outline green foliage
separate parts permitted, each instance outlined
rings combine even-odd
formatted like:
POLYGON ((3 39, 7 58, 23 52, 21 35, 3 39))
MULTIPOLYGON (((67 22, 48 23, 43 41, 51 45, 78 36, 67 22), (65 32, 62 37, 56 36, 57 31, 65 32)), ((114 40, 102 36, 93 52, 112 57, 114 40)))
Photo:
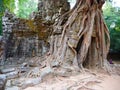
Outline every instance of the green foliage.
POLYGON ((37 3, 38 0, 18 0, 18 5, 16 6, 15 4, 17 0, 3 0, 4 5, 5 9, 7 9, 11 12, 17 15, 18 17, 23 18, 28 18, 30 13, 32 13, 32 12, 37 10, 37 5, 38 1, 37 3), (17 12, 15 12, 15 9, 18 8, 17 12))
POLYGON ((110 32, 111 46, 110 47, 112 51, 120 51, 120 8, 116 7, 112 7, 112 4, 109 2, 108 1, 103 9, 103 12, 107 26, 108 26, 110 32))
POLYGON ((2 33, 2 18, 4 11, 3 1, 1 0, 0 1, 0 36, 2 33))
POLYGON ((9 10, 9 11, 14 13, 15 5, 14 1, 16 0, 3 0, 4 8, 9 10))
POLYGON ((17 13, 17 16, 23 18, 28 18, 29 16, 33 11, 37 11, 37 0, 19 0, 19 9, 17 13))

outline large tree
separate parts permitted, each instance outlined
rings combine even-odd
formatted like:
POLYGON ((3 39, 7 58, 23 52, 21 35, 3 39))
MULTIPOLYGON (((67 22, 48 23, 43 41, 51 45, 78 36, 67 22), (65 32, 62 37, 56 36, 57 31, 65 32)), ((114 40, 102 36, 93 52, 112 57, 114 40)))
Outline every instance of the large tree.
MULTIPOLYGON (((50 48, 49 52, 46 56, 46 59, 42 57, 40 59, 40 69, 31 70, 28 74, 27 77, 40 77, 38 78, 32 79, 35 84, 40 82, 43 77, 52 72, 52 73, 59 74, 64 76, 73 74, 72 73, 72 71, 79 71, 79 70, 83 71, 84 69, 83 67, 91 68, 95 69, 96 68, 101 68, 105 66, 108 70, 109 69, 107 60, 107 56, 109 49, 110 43, 110 39, 108 30, 103 18, 102 13, 102 5, 104 4, 105 0, 77 0, 75 6, 69 11, 63 14, 62 12, 62 8, 56 9, 60 11, 56 11, 60 16, 60 18, 54 23, 53 27, 53 31, 50 40, 50 48), (46 63, 43 64, 42 61, 46 63)), ((56 5, 55 2, 60 1, 60 0, 42 0, 40 0, 44 2, 39 5, 44 7, 40 9, 48 12, 39 12, 44 19, 49 20, 44 24, 49 24, 49 21, 51 21, 53 17, 50 16, 56 14, 51 12, 52 9, 45 6, 43 5, 48 5, 52 6, 56 5)), ((30 83, 27 83, 23 82, 23 85, 25 85, 30 83)), ((33 62, 38 63, 38 60, 33 62)), ((61 0, 62 1, 64 1, 65 0, 61 0)))
POLYGON ((61 17, 58 22, 54 24, 54 29, 51 41, 50 55, 49 62, 52 67, 62 66, 63 67, 71 68, 73 65, 75 71, 79 69, 81 70, 84 68, 82 67, 93 68, 100 68, 105 67, 108 69, 107 55, 109 50, 110 43, 110 39, 108 29, 104 21, 102 13, 102 7, 105 2, 105 0, 77 0, 76 3, 76 4, 73 8, 73 9, 61 16, 61 17), (67 19, 66 23, 65 21, 64 23, 66 17, 67 19), (61 31, 61 35, 60 33, 61 31))

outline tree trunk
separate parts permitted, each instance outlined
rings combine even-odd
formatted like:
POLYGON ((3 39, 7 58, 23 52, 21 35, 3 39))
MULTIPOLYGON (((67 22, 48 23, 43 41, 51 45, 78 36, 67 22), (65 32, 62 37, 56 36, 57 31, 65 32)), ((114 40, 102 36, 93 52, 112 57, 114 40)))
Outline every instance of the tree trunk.
POLYGON ((102 5, 103 5, 105 1, 103 0, 77 0, 77 2, 73 9, 70 11, 64 14, 59 20, 59 22, 55 24, 54 29, 53 35, 51 37, 51 48, 50 50, 51 56, 50 60, 51 66, 60 66, 64 67, 68 66, 70 67, 72 66, 76 68, 74 69, 83 69, 83 65, 84 67, 93 68, 100 68, 107 65, 107 56, 109 49, 110 43, 110 39, 108 29, 104 21, 102 14, 102 5), (67 15, 67 18, 65 23, 64 21, 67 15), (58 32, 60 32, 63 34, 58 34, 58 32))

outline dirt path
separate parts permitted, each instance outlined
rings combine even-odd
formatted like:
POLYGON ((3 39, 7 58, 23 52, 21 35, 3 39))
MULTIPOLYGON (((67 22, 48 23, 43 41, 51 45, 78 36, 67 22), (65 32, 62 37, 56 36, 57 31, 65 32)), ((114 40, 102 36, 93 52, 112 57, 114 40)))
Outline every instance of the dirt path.
POLYGON ((97 75, 82 74, 83 75, 79 75, 68 77, 70 78, 64 77, 60 77, 52 78, 51 80, 50 76, 47 81, 45 81, 42 83, 33 87, 29 87, 23 90, 120 90, 120 76, 114 75, 111 76, 103 74, 100 74, 96 76, 97 75))
POLYGON ((104 78, 103 82, 99 85, 103 87, 96 89, 97 90, 120 90, 120 76, 106 76, 108 77, 104 78))

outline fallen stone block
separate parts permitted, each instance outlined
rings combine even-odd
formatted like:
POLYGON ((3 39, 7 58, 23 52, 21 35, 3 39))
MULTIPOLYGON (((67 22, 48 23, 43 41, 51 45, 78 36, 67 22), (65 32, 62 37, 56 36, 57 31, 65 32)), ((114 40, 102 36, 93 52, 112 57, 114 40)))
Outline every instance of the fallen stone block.
POLYGON ((0 70, 2 74, 4 74, 15 71, 15 68, 9 68, 7 69, 2 69, 0 70))

